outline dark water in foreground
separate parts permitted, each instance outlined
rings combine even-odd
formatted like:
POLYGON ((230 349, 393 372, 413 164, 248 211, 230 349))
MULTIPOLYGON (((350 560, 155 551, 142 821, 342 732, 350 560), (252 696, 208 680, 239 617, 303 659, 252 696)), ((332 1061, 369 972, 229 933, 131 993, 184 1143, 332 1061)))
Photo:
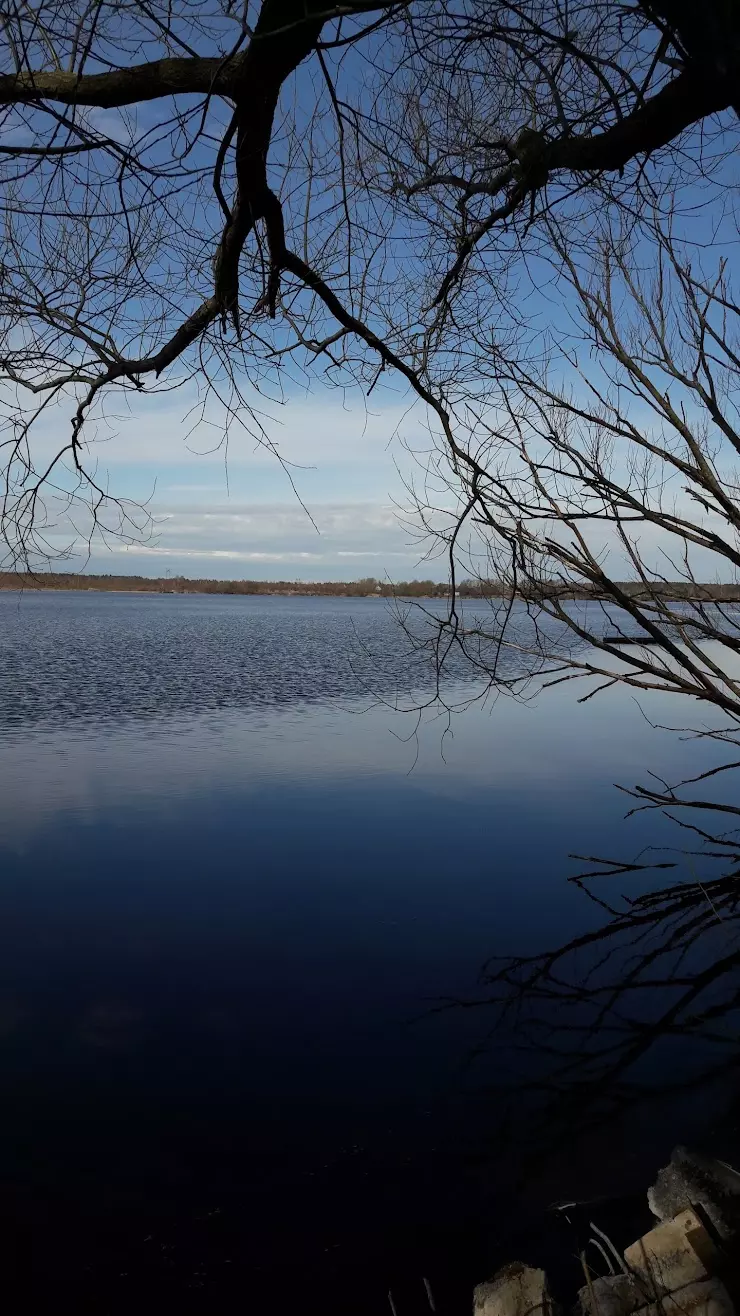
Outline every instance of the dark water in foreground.
MULTIPOLYGON (((0 999, 2 1222, 7 1244, 39 1309, 223 1311, 266 1310, 266 1294, 293 1286, 308 1310, 384 1311, 387 1288, 432 1272, 449 1312, 492 1257, 553 1197, 612 1186, 619 1192, 641 1188, 675 1139, 711 1125, 723 1103, 717 1096, 651 1105, 633 1117, 626 1150, 612 1130, 519 1174, 530 1133, 525 1110, 503 1143, 491 1087, 503 1064, 495 1032, 478 1064, 467 1063, 490 1026, 484 1011, 429 1012, 439 998, 474 996, 480 967, 490 955, 537 951, 595 925, 600 911, 564 879, 576 869, 568 853, 629 855, 668 836, 655 817, 621 821, 626 807, 612 783, 643 780, 646 766, 675 777, 709 751, 651 727, 630 695, 613 691, 580 707, 567 686, 522 705, 506 699, 457 714, 444 740, 445 722, 427 715, 420 726, 386 706, 410 680, 423 691, 430 674, 409 659, 399 630, 381 601, 44 594, 0 597, 0 999), (358 1272, 364 1277, 350 1304, 335 1295, 358 1272)), ((660 721, 682 713, 663 698, 660 721)), ((410 1287, 401 1316, 420 1299, 410 1287)), ((466 695, 460 672, 450 695, 466 695)))

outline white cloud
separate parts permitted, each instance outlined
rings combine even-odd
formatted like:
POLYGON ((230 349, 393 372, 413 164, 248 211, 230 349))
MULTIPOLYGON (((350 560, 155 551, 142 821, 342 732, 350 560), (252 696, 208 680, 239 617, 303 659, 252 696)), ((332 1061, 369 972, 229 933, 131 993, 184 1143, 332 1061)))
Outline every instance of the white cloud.
POLYGON ((309 509, 311 516, 295 501, 290 503, 222 505, 204 510, 194 506, 153 509, 158 522, 155 541, 150 545, 137 545, 130 551, 137 555, 147 554, 227 559, 260 562, 335 562, 349 558, 398 559, 415 560, 416 550, 409 544, 392 507, 371 502, 351 504, 332 503, 314 505, 309 509))
POLYGON ((190 549, 180 548, 169 548, 152 545, 128 545, 122 551, 129 555, 148 557, 162 557, 195 558, 209 560, 221 559, 238 561, 275 562, 322 560, 322 555, 307 552, 277 553, 268 552, 194 548, 190 549))
MULTIPOLYGON (((233 578, 244 574, 269 579, 279 564, 281 576, 293 579, 338 579, 356 574, 367 574, 367 567, 354 564, 372 564, 373 574, 402 580, 419 574, 419 550, 398 520, 394 508, 382 502, 322 503, 310 507, 310 516, 296 499, 289 503, 217 504, 204 508, 195 503, 185 505, 159 504, 150 508, 154 524, 153 533, 127 545, 111 540, 106 547, 98 541, 89 560, 79 515, 73 528, 61 514, 57 519, 56 532, 60 543, 73 541, 77 559, 69 561, 64 569, 111 573, 160 575, 167 569, 176 574, 233 578)), ((429 577, 430 569, 425 562, 421 574, 429 577)))
MULTIPOLYGON (((82 437, 89 457, 106 470, 124 464, 165 470, 171 466, 214 464, 231 467, 275 466, 280 458, 297 470, 318 468, 330 462, 374 461, 391 470, 399 434, 410 441, 427 442, 422 408, 389 393, 371 407, 359 390, 349 399, 334 389, 272 402, 254 394, 254 405, 261 413, 259 424, 245 409, 229 420, 224 408, 212 400, 201 410, 193 385, 164 394, 108 394, 102 401, 100 412, 87 420, 82 437)), ((60 433, 67 432, 76 403, 68 395, 36 425, 34 441, 40 455, 58 449, 60 433)), ((168 488, 192 488, 180 480, 168 488)))
MULTIPOLYGON (((114 495, 144 506, 153 519, 153 535, 133 533, 137 542, 128 548, 116 540, 116 509, 109 515, 109 544, 96 543, 88 570, 159 572, 162 558, 179 574, 190 562, 192 575, 218 570, 218 563, 262 563, 268 576, 270 563, 283 563, 287 574, 308 576, 314 563, 319 575, 339 577, 352 571, 351 559, 375 561, 378 575, 401 563, 397 576, 412 574, 419 554, 399 526, 391 500, 404 496, 399 466, 409 459, 398 436, 419 447, 428 447, 422 408, 412 409, 398 391, 378 389, 368 404, 359 390, 354 396, 329 389, 271 404, 254 394, 272 446, 258 443, 256 427, 248 413, 242 416, 248 429, 233 425, 227 448, 223 446, 225 413, 211 398, 201 414, 194 384, 162 393, 110 393, 84 428, 89 467, 100 486, 114 495)), ((47 527, 50 544, 61 552, 76 541, 79 558, 67 566, 75 570, 86 561, 88 517, 79 505, 71 514, 50 494, 47 527)), ((70 394, 41 417, 32 437, 34 463, 41 470, 65 440, 76 403, 70 394)), ((132 512, 137 525, 144 526, 147 514, 132 512)))

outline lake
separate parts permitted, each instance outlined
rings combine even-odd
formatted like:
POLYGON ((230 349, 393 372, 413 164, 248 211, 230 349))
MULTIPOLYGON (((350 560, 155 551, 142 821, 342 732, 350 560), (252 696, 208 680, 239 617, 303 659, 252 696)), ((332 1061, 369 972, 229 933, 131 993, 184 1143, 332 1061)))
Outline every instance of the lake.
MULTIPOLYGON (((730 1146, 734 1088, 636 1103, 625 1117, 625 1146, 602 1126, 531 1158, 536 1101, 514 1110, 498 1089, 504 1069, 511 1088, 512 1021, 494 1029, 487 1008, 440 1004, 481 1000, 480 968, 493 956, 535 953, 600 925, 605 915, 569 878, 580 866, 568 855, 632 857, 645 846, 676 844, 669 822, 652 814, 622 821, 630 802, 614 788, 644 780, 648 768, 672 778, 709 764, 716 749, 652 727, 648 720, 686 722, 680 701, 612 690, 582 705, 570 686, 468 706, 468 672, 454 667, 443 690, 455 714, 397 712, 430 700, 432 674, 382 600, 69 593, 0 594, 0 1007, 2 1167, 0 1205, 7 1246, 37 1308, 92 1311, 232 1310, 233 1294, 252 1295, 255 1310, 282 1285, 302 1294, 302 1310, 386 1312, 388 1289, 395 1286, 399 1316, 423 1309, 422 1275, 435 1279, 439 1311, 456 1311, 483 1269, 515 1253, 553 1198, 579 1193, 640 1194, 677 1137, 730 1146)), ((642 1063, 688 1073, 696 1039, 642 1063)), ((523 1079, 546 1071, 545 1048, 523 1060, 523 1079)), ((673 881, 695 872, 681 861, 673 881)))

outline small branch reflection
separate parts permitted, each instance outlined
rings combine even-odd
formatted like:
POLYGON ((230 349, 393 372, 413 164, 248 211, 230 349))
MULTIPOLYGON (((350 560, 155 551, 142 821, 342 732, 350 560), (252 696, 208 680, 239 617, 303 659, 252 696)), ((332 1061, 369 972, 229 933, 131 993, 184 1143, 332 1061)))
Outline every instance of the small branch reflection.
MULTIPOLYGON (((474 998, 447 1002, 442 1008, 482 1009, 494 1015, 475 1054, 496 1055, 496 1090, 517 1098, 511 1108, 521 1114, 524 1095, 536 1101, 550 1144, 559 1135, 603 1124, 638 1102, 696 1091, 733 1074, 740 1066, 740 841, 734 833, 717 833, 669 814, 697 843, 696 848, 643 856, 632 862, 573 855, 585 868, 570 879, 600 911, 596 925, 559 945, 536 953, 492 958, 482 970, 480 991, 474 998), (666 870, 676 875, 676 880, 665 881, 666 870)), ((655 790, 650 804, 670 803, 655 790)))

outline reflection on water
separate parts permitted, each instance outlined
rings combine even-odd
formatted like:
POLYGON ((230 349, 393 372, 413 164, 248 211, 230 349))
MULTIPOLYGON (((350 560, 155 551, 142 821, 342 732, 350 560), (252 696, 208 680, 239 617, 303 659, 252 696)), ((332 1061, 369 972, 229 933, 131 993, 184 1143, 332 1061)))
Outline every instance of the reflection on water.
MULTIPOLYGON (((0 863, 0 1013, 3 1221, 24 1248, 32 1235, 50 1245, 39 1218, 69 1221, 69 1232, 103 1229, 102 1256, 111 1238, 156 1237, 183 1257, 191 1246, 207 1250, 210 1276, 237 1257, 251 1286, 290 1256, 325 1286, 347 1255, 365 1264, 372 1253, 380 1290, 395 1247, 406 1258, 461 1229, 472 1238, 498 1186, 475 1168, 484 1149, 504 1181, 520 1158, 517 1141, 493 1146, 496 1093, 520 1023, 510 1017, 488 1041, 478 1066, 465 1063, 489 1026, 474 1009, 429 1013, 439 998, 471 999, 480 967, 491 956, 532 955, 598 932, 611 915, 564 879, 575 871, 568 854, 623 854, 676 839, 663 817, 635 817, 624 832, 615 781, 635 783, 649 766, 674 777, 717 751, 652 729, 632 696, 614 689, 583 707, 566 686, 524 705, 502 698, 489 710, 473 707, 447 724, 429 715, 419 729, 367 695, 423 682, 389 613, 379 601, 71 595, 0 596, 0 863)), ((613 1173, 642 1180, 645 1144, 659 1162, 676 1132, 664 1107, 643 1126, 643 1148, 633 1164, 621 1154, 613 1173)), ((101 1292, 124 1291, 119 1260, 91 1265, 64 1233, 64 1264, 101 1275, 101 1292)), ((533 1035, 524 1076, 552 1075, 542 1036, 533 1035)), ((674 882, 704 882, 703 859, 675 857, 674 882)), ((153 1283, 149 1252, 129 1264, 153 1283)), ((708 917, 700 902, 681 906, 682 918, 708 917)), ((710 935, 722 939, 727 911, 719 908, 710 935)), ((679 971, 680 957, 660 964, 661 981, 679 971)), ((675 711, 664 698, 661 721, 675 711)))
POLYGON ((482 1010, 498 1044, 498 1063, 505 1071, 504 1051, 513 1046, 519 1063, 507 1094, 520 1114, 524 1096, 529 1098, 531 1144, 541 1156, 552 1141, 572 1139, 574 1130, 613 1128, 629 1110, 650 1101, 661 1117, 665 1103, 687 1097, 700 1135, 707 1136, 711 1105, 736 1092, 735 1076, 740 1060, 740 874, 737 837, 732 854, 725 839, 716 839, 714 851, 667 850, 644 862, 625 864, 597 860, 598 867, 577 877, 576 884, 604 913, 599 925, 531 954, 500 955, 486 965, 478 992, 464 1003, 482 1010), (711 875, 697 873, 696 859, 715 861, 718 871, 711 875))

